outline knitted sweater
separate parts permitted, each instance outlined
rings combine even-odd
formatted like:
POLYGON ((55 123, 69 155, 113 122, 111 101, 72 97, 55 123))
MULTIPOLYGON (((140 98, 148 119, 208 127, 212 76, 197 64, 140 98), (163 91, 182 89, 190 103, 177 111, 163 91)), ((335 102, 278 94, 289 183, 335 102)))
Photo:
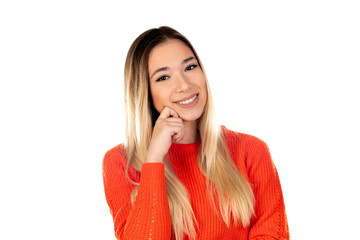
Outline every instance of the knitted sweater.
MULTIPOLYGON (((289 239, 289 234, 282 192, 278 175, 266 144, 257 138, 252 136, 232 131, 222 126, 230 154, 239 170, 250 183, 255 197, 255 217, 252 218, 250 226, 246 227, 234 226, 227 227, 221 216, 214 208, 206 193, 206 181, 197 164, 197 159, 200 143, 184 144, 172 144, 168 152, 168 160, 177 176, 187 189, 195 216, 198 222, 196 239, 238 239, 242 240, 249 239, 254 240, 289 239)), ((118 145, 107 152, 104 157, 103 164, 103 176, 106 199, 113 217, 115 234, 118 239, 153 239, 169 240, 171 236, 171 222, 167 199, 163 163, 144 163, 140 173, 129 167, 129 177, 136 182, 140 182, 135 202, 131 205, 131 193, 135 186, 128 181, 125 173, 126 161, 124 157, 122 145, 118 145)), ((216 207, 218 203, 215 197, 216 207)))

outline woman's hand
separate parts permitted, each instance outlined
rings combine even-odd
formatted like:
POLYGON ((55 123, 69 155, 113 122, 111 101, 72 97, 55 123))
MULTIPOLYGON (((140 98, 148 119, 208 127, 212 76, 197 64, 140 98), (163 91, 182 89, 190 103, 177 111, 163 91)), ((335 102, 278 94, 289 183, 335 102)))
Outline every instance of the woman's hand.
POLYGON ((173 142, 177 142, 181 141, 184 135, 184 128, 182 120, 174 110, 168 107, 164 107, 159 116, 154 126, 151 140, 145 161, 146 163, 153 162, 163 162, 163 158, 167 153, 172 143, 173 142))

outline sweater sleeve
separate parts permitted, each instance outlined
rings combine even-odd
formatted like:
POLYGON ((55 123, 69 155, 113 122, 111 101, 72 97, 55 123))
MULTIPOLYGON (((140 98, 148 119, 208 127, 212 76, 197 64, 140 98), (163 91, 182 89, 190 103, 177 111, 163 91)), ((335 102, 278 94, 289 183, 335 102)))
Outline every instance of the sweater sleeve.
POLYGON ((249 240, 289 240, 289 233, 283 196, 279 178, 278 175, 277 170, 273 162, 267 145, 262 141, 254 137, 254 141, 248 155, 247 164, 249 180, 255 195, 255 216, 252 220, 249 235, 249 240))
MULTIPOLYGON (((164 163, 146 163, 142 166, 139 186, 134 203, 131 203, 131 194, 135 186, 129 182, 126 176, 126 161, 123 157, 123 155, 116 152, 114 148, 106 153, 103 160, 103 176, 105 195, 113 218, 115 235, 117 239, 122 239, 126 240, 135 239, 150 239, 154 240, 159 239, 170 239, 171 235, 171 223, 166 192, 164 170, 164 163)), ((128 172, 136 173, 133 168, 128 172)), ((129 174, 130 176, 135 174, 129 174)))

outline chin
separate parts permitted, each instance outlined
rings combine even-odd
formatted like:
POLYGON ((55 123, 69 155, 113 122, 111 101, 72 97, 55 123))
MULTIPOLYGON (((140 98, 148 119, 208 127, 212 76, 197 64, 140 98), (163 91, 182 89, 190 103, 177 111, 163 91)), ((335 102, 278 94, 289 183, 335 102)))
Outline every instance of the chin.
POLYGON ((179 113, 180 118, 184 121, 188 121, 189 122, 198 120, 200 118, 202 114, 202 112, 198 113, 195 113, 191 114, 187 113, 183 114, 185 113, 180 114, 182 113, 179 113))
POLYGON ((196 121, 200 118, 187 118, 181 117, 182 121, 185 122, 191 122, 196 121))

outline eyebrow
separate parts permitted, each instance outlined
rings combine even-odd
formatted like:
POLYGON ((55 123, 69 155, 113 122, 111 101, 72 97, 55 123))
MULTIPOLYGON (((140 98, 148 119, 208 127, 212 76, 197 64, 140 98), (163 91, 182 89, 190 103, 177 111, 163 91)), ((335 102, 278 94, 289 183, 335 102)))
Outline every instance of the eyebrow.
POLYGON ((187 59, 183 60, 183 64, 185 64, 190 61, 196 59, 193 55, 192 57, 186 58, 187 59))
MULTIPOLYGON (((154 78, 152 77, 159 72, 168 70, 170 68, 168 67, 160 67, 162 68, 158 68, 157 71, 156 69, 150 78, 150 79, 154 78)), ((185 64, 192 60, 197 59, 193 56, 189 57, 183 60, 182 64, 185 64)))

